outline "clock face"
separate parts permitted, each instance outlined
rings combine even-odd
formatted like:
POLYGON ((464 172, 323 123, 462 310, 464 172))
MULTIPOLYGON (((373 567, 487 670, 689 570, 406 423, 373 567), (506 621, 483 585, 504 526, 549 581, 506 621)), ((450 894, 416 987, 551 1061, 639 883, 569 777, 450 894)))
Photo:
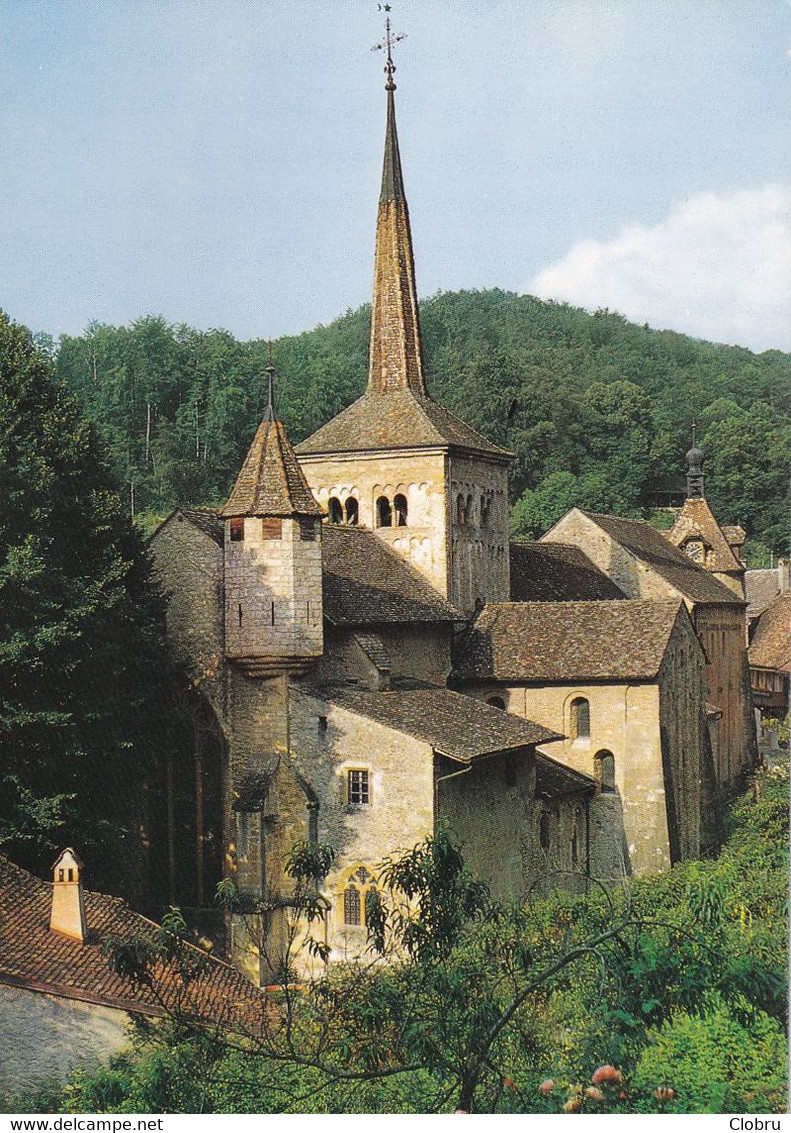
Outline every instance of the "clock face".
POLYGON ((703 563, 704 559, 704 544, 699 540, 690 540, 685 545, 684 550, 691 560, 697 563, 703 563))

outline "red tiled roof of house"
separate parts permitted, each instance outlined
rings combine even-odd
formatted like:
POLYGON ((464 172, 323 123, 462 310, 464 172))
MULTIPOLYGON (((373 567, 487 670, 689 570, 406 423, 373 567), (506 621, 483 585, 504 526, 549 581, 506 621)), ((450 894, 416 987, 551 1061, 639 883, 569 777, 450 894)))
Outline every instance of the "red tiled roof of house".
POLYGON ((159 926, 133 910, 121 899, 84 889, 88 938, 85 944, 49 929, 53 887, 0 855, 0 982, 128 1011, 154 1015, 174 1014, 197 1022, 250 1031, 258 1029, 268 999, 234 968, 188 944, 189 959, 206 965, 185 988, 174 967, 161 962, 154 968, 151 986, 136 983, 112 971, 103 947, 107 939, 142 939, 153 942, 159 926))

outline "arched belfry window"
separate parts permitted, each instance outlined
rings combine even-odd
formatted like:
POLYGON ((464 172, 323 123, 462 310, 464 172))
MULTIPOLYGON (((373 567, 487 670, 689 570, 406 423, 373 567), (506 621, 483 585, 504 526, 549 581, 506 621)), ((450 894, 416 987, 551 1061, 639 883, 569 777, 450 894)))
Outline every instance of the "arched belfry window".
POLYGON ((346 501, 345 506, 345 510, 346 524, 354 526, 358 524, 359 512, 359 507, 357 499, 353 496, 349 496, 346 501))
POLYGON ((394 496, 395 525, 399 527, 403 527, 407 526, 408 508, 406 496, 400 493, 394 496))
POLYGON ((490 528, 491 518, 492 499, 489 497, 482 497, 481 504, 481 528, 490 528))
POLYGON ((333 496, 328 500, 328 515, 330 524, 341 524, 343 521, 343 510, 341 502, 338 498, 333 496))
POLYGON ((389 499, 385 496, 380 496, 376 502, 376 517, 377 527, 391 527, 393 523, 392 508, 389 499))
POLYGON ((590 738, 590 704, 586 698, 578 697, 571 702, 570 711, 570 737, 572 741, 581 740, 586 740, 590 738))
POLYGON ((456 509, 457 513, 457 525, 465 525, 467 521, 466 512, 466 503, 465 498, 461 493, 457 497, 457 505, 456 509))
POLYGON ((594 756, 594 770, 595 776, 599 783, 602 792, 615 792, 615 758, 612 752, 608 750, 601 750, 594 756))
POLYGON ((349 926, 364 926, 366 922, 366 899, 369 893, 376 889, 376 877, 364 866, 358 866, 353 868, 347 877, 342 890, 343 924, 349 926))

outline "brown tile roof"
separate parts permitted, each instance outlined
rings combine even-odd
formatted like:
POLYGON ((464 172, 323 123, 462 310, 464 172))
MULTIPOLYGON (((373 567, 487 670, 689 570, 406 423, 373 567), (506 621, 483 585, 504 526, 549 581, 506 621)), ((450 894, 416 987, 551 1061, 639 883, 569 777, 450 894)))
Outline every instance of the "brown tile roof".
POLYGON ((322 510, 313 496, 281 422, 267 417, 260 424, 227 502, 218 514, 223 517, 259 516, 286 517, 295 515, 322 516, 322 510))
POLYGON ((583 513, 611 536, 628 551, 654 570, 681 594, 691 601, 706 604, 741 603, 735 594, 705 570, 695 564, 684 552, 673 546, 663 534, 644 522, 594 513, 583 513))
POLYGON ((385 393, 369 390, 329 422, 295 447, 298 456, 378 450, 436 447, 466 450, 506 461, 511 455, 491 442, 429 397, 420 396, 409 389, 396 389, 385 393))
POLYGON ((358 626, 373 626, 386 623, 445 622, 463 621, 462 616, 450 606, 412 566, 373 533, 364 529, 326 524, 322 528, 322 544, 325 616, 335 625, 358 626))
POLYGON ((680 599, 611 601, 507 603, 487 605, 457 647, 452 680, 493 680, 505 682, 565 683, 582 681, 651 680, 657 676, 672 630, 684 606, 680 599))
POLYGON ((624 599, 625 595, 578 547, 561 543, 513 542, 510 546, 510 580, 512 601, 575 601, 624 599))
POLYGON ((386 691, 372 691, 340 687, 319 689, 315 694, 330 703, 425 742, 438 752, 458 761, 468 762, 480 756, 527 747, 559 738, 557 734, 535 723, 491 706, 475 698, 442 688, 397 688, 386 691))
POLYGON ((759 613, 769 605, 781 593, 779 571, 776 567, 771 569, 754 569, 745 571, 745 587, 748 604, 748 616, 752 617, 759 613))
MULTIPOLYGON (((694 497, 686 499, 673 527, 665 536, 675 547, 680 547, 689 539, 700 538, 708 548, 706 563, 707 569, 725 572, 738 572, 744 569, 743 565, 735 555, 728 543, 724 529, 720 528, 705 497, 694 497)), ((739 528, 741 542, 744 543, 744 532, 739 528)), ((728 529, 736 535, 737 528, 728 529)))
POLYGON ((776 597, 760 615, 748 652, 750 666, 791 672, 791 592, 776 597))
POLYGON ((206 969, 185 991, 173 969, 161 963, 154 972, 153 987, 135 984, 112 971, 101 947, 107 938, 153 939, 159 926, 129 908, 121 899, 84 890, 85 908, 89 937, 85 944, 49 930, 53 887, 0 855, 0 982, 135 1012, 160 1015, 167 1010, 200 1022, 249 1028, 259 1020, 266 1001, 262 993, 233 968, 190 946, 196 960, 208 958, 206 969))

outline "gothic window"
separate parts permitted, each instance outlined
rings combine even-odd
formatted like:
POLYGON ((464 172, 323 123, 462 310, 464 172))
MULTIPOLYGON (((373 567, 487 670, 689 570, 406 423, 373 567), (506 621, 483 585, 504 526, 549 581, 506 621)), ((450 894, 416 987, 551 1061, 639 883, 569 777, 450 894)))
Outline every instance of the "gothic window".
POLYGON ((395 525, 401 527, 407 526, 407 514, 408 508, 406 496, 400 493, 395 495, 394 500, 394 506, 396 521, 395 525))
POLYGON ((366 898, 376 887, 376 879, 370 871, 362 865, 354 868, 348 877, 342 890, 343 912, 343 924, 351 926, 360 926, 366 924, 366 898))
POLYGON ((316 541, 317 536, 316 527, 316 522, 310 518, 300 518, 299 523, 300 539, 303 541, 316 541))
POLYGON ((581 740, 588 740, 590 736, 590 704, 586 698, 578 697, 573 700, 570 707, 570 737, 572 741, 581 740))
POLYGON ((496 708, 503 710, 505 710, 506 706, 505 702, 502 697, 496 696, 492 696, 487 699, 487 704, 496 708))
POLYGON ((281 539, 282 535, 282 520, 278 517, 264 517, 261 522, 262 524, 262 538, 265 540, 272 540, 281 539))
POLYGON ((331 496, 328 502, 328 515, 330 524, 340 524, 343 520, 343 511, 341 503, 337 497, 331 496))
POLYGON ((393 526, 392 509, 389 499, 385 496, 380 496, 376 502, 376 515, 377 527, 389 527, 393 526))
POLYGON ((244 541, 244 518, 234 518, 229 521, 229 535, 230 541, 244 541))
POLYGON ((594 758, 594 768, 595 776, 599 783, 602 792, 613 792, 615 789, 615 772, 614 757, 613 753, 607 750, 600 750, 594 758))
POLYGON ((359 511, 357 498, 350 496, 346 499, 345 510, 346 524, 354 526, 358 524, 359 511))
POLYGON ((347 801, 349 805, 366 805, 370 803, 369 777, 369 773, 367 769, 352 769, 347 772, 347 801))
POLYGON ((548 814, 545 811, 541 816, 539 824, 539 840, 541 849, 545 851, 549 851, 550 841, 550 823, 548 814))

